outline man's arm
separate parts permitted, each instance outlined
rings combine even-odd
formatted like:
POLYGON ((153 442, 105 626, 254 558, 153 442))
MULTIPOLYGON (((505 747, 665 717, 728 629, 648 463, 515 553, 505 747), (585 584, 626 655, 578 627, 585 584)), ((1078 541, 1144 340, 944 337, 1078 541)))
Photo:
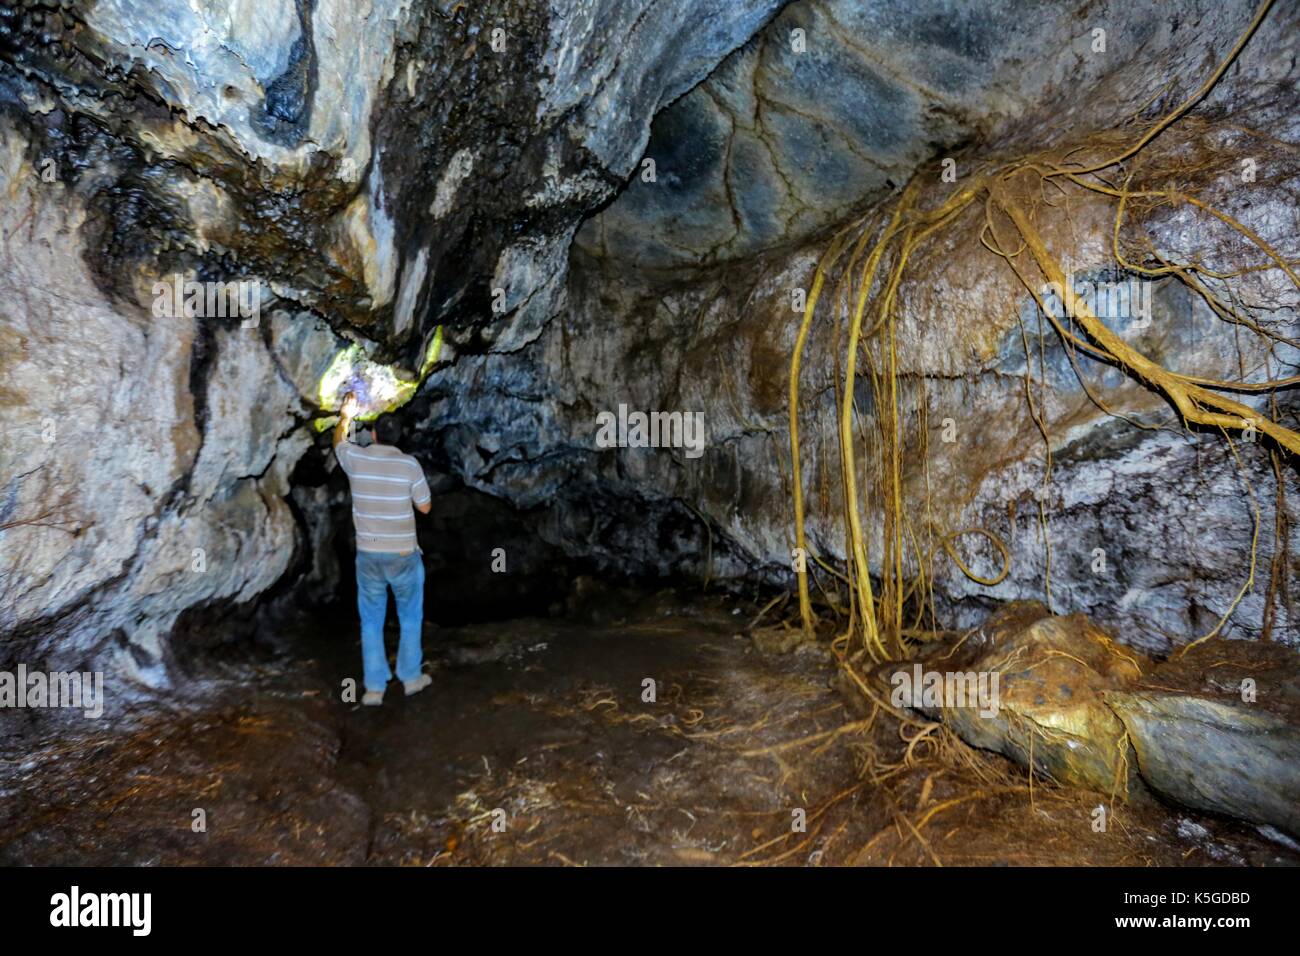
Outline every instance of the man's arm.
POLYGON ((359 408, 359 403, 354 393, 349 392, 344 398, 340 411, 340 416, 333 433, 332 443, 336 451, 339 444, 346 440, 351 423, 359 408))
POLYGON ((412 484, 411 491, 412 505, 423 514, 428 514, 431 509, 432 498, 431 493, 422 469, 416 462, 415 466, 419 473, 419 479, 412 484))

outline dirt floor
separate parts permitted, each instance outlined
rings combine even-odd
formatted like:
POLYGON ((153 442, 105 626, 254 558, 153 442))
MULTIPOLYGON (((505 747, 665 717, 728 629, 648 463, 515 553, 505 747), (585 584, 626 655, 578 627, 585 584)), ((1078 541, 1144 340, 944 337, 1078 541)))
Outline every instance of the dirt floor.
POLYGON ((0 864, 740 865, 1200 865, 1295 864, 1300 853, 1250 826, 1171 808, 1141 793, 1113 806, 1108 796, 1055 787, 1002 759, 967 748, 933 725, 927 731, 865 708, 832 687, 837 666, 827 650, 809 646, 786 654, 761 653, 748 633, 755 607, 719 597, 685 599, 666 591, 657 595, 619 595, 570 616, 428 630, 425 656, 435 684, 409 700, 394 683, 379 710, 341 702, 343 681, 359 677, 360 653, 354 622, 304 624, 277 655, 212 662, 182 704, 153 708, 95 736, 5 737, 0 762, 0 864), (1106 807, 1105 832, 1097 831, 1098 806, 1106 807))

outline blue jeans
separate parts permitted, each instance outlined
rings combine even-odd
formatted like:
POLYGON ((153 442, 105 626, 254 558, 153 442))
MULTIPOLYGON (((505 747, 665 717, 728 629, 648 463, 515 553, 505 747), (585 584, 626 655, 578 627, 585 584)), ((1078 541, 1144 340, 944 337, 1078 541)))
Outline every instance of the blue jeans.
POLYGON ((392 676, 385 652, 383 630, 387 609, 387 590, 391 586, 395 598, 400 629, 400 640, 397 658, 397 677, 404 681, 414 680, 421 674, 423 601, 425 574, 422 556, 418 551, 407 555, 377 552, 357 551, 358 605, 361 623, 365 689, 369 691, 383 691, 392 676))

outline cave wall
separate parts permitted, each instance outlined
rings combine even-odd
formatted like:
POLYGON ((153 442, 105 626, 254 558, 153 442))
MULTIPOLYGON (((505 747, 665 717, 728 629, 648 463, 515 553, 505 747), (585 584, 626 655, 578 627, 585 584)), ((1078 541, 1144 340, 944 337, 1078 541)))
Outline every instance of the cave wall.
MULTIPOLYGON (((0 388, 7 424, 0 442, 0 624, 6 656, 71 667, 109 661, 146 686, 170 680, 168 636, 177 618, 254 600, 292 570, 319 596, 331 592, 341 501, 337 488, 291 476, 327 467, 317 381, 337 349, 356 341, 378 360, 416 368, 437 325, 447 330, 443 364, 403 415, 429 468, 455 476, 466 503, 488 496, 528 515, 531 561, 580 556, 612 572, 789 583, 790 514, 783 388, 797 319, 789 293, 805 286, 827 232, 898 189, 923 164, 950 152, 964 162, 1082 136, 1145 108, 1150 116, 1186 95, 1237 36, 1254 5, 1241 3, 859 4, 843 0, 429 3, 307 0, 248 3, 102 0, 50 6, 28 0, 0 9, 0 388), (596 447, 594 416, 619 406, 703 411, 710 439, 704 455, 596 447), (256 280, 262 290, 259 322, 153 314, 153 282, 177 274, 202 281, 256 280), (1092 51, 1096 24, 1107 28, 1107 54, 1092 51), (642 158, 657 160, 657 182, 641 181, 642 158), (793 28, 805 30, 806 51, 789 46, 793 28)), ((1166 432, 1131 434, 1089 408, 1054 356, 1055 536, 1067 543, 1106 540, 1117 576, 1098 581, 1057 549, 1055 608, 1089 610, 1152 648, 1187 634, 1222 609, 1246 565, 1241 486, 1217 442, 1166 432)), ((1001 524, 1014 541, 1013 575, 997 589, 981 590, 949 572, 940 589, 955 622, 972 622, 989 600, 1039 593, 1043 553, 1030 518, 1041 453, 1019 399, 1018 317, 1033 319, 1022 290, 977 255, 968 223, 949 249, 934 249, 903 292, 905 357, 930 385, 931 421, 961 417, 962 455, 933 461, 950 521, 1001 524)), ((1294 142, 1296 8, 1283 3, 1197 114, 1211 124, 1183 147, 1221 151, 1220 179, 1244 152, 1262 159, 1259 182, 1215 197, 1295 258, 1295 152, 1232 130, 1237 120, 1277 142, 1294 142)), ((1163 356, 1213 371, 1239 360, 1222 338, 1202 338, 1203 316, 1166 288, 1163 356)), ((831 451, 810 422, 809 487, 827 489, 810 522, 825 554, 840 554, 831 451)), ((1294 295, 1253 277, 1251 314, 1294 336, 1294 295)), ((1068 244, 1084 269, 1104 261, 1104 221, 1079 209, 1068 244)), ((825 411, 834 352, 823 340, 807 370, 811 415, 825 411)), ((1185 209, 1148 225, 1171 250, 1194 248, 1185 209)), ((1244 450, 1267 529, 1273 481, 1256 449, 1244 450)), ((1115 399, 1154 414, 1159 403, 1124 381, 1106 382, 1115 399)), ((1258 633, 1257 593, 1233 617, 1234 634, 1258 633)))
MULTIPOLYGON (((37 172, 41 158, 12 122, 2 119, 5 148, 0 173, 3 266, 0 270, 0 333, 3 337, 0 390, 6 409, 6 427, 0 437, 4 496, 0 511, 0 573, 5 595, 0 621, 10 643, 60 669, 76 669, 109 654, 135 678, 150 685, 167 681, 167 635, 183 608, 225 600, 248 601, 273 584, 288 566, 295 548, 296 524, 285 502, 290 470, 309 443, 303 399, 315 381, 308 375, 294 379, 281 363, 296 362, 309 348, 287 352, 282 315, 265 319, 260 328, 208 327, 183 315, 159 321, 148 307, 105 293, 87 264, 97 252, 84 183, 43 182, 37 172)), ((318 349, 333 346, 334 334, 317 327, 318 349)))
MULTIPOLYGON (((576 241, 585 253, 646 269, 671 270, 728 262, 809 238, 887 197, 935 156, 954 155, 1035 129, 1039 138, 1069 130, 1081 132, 1113 124, 1158 99, 1171 103, 1189 94, 1241 33, 1257 5, 1199 0, 1173 3, 1030 0, 859 3, 855 0, 814 0, 790 4, 766 29, 724 60, 708 78, 656 117, 647 149, 659 173, 653 183, 636 176, 618 201, 585 224, 576 241)), ((1276 10, 1267 33, 1277 34, 1287 13, 1276 10)), ((1273 66, 1256 56, 1251 71, 1266 76, 1273 66)))
POLYGON ((447 359, 462 351, 518 348, 552 315, 552 297, 563 289, 568 243, 584 214, 610 197, 640 155, 653 113, 696 83, 772 15, 778 2, 505 2, 480 4, 287 0, 253 3, 106 0, 49 5, 26 0, 0 9, 0 211, 4 261, 0 283, 0 390, 7 412, 0 452, 0 630, 5 660, 119 668, 141 686, 164 687, 172 677, 167 637, 180 614, 245 603, 325 552, 334 531, 328 492, 290 494, 290 477, 303 453, 324 454, 311 420, 323 411, 316 384, 335 350, 354 341, 383 361, 417 365, 436 324, 447 325, 447 359), (157 316, 154 283, 176 275, 188 281, 258 283, 257 317, 157 316))
MULTIPOLYGON (((1264 593, 1273 556, 1277 484, 1267 444, 1236 442, 1236 456, 1217 432, 1185 433, 1164 401, 1117 370, 1077 357, 1087 388, 1020 283, 977 244, 981 221, 970 220, 918 262, 901 292, 900 341, 904 365, 925 383, 927 422, 909 418, 908 493, 944 528, 988 527, 1008 543, 1012 556, 1009 578, 991 589, 972 582, 942 555, 936 562, 936 596, 947 625, 974 627, 997 601, 1047 597, 1039 501, 1047 515, 1052 607, 1059 612, 1085 611, 1132 643, 1157 653, 1212 629, 1246 583, 1259 506, 1254 587, 1243 597, 1224 632, 1235 637, 1261 636, 1264 593), (1026 341, 1051 440, 1053 475, 1043 493, 1044 442, 1025 400, 1026 341), (1097 403, 1157 430, 1145 430, 1102 410, 1097 403), (928 449, 921 468, 918 434, 924 427, 928 449)), ((819 248, 763 258, 669 287, 659 282, 630 283, 580 259, 571 272, 566 316, 518 356, 466 359, 430 386, 422 445, 469 486, 553 516, 538 532, 573 555, 595 556, 609 569, 791 584, 792 521, 786 401, 789 361, 800 316, 790 306, 792 290, 808 288, 819 248), (636 409, 702 411, 709 435, 703 457, 690 460, 680 449, 597 448, 597 414, 624 405, 636 409), (702 561, 711 532, 714 554, 709 568, 702 561)), ((808 527, 813 550, 839 561, 844 548, 834 397, 838 371, 832 322, 824 317, 808 346, 803 379, 804 486, 810 502, 808 527)), ((1185 288, 1168 279, 1150 283, 1151 321, 1147 328, 1111 323, 1152 357, 1189 374, 1232 377, 1243 364, 1260 380, 1262 353, 1247 348, 1185 288)), ((1049 234, 1086 264, 1106 262, 1110 209, 1074 207, 1071 226, 1049 234)), ((1274 275, 1259 274, 1251 315, 1281 335, 1297 336, 1294 296, 1274 275)), ((1207 186, 1204 194, 1257 228, 1297 209, 1287 185, 1268 204, 1207 186)), ((993 577, 1001 561, 979 538, 965 538, 958 547, 977 572, 993 577)), ((1145 224, 1169 252, 1186 239, 1183 215, 1145 224)), ((1277 600, 1272 638, 1297 640, 1293 603, 1277 600)), ((1293 464, 1281 471, 1291 530, 1300 518, 1300 496, 1293 464)), ((1279 346, 1270 365, 1272 377, 1295 374, 1300 354, 1279 346)), ((880 515, 867 486, 865 521, 878 556, 880 515)), ((1282 582, 1300 580, 1293 530, 1282 582)), ((1282 421, 1296 423, 1300 408, 1285 392, 1278 403, 1282 421)), ((1216 173, 1229 185, 1237 162, 1230 153, 1216 173)), ((1240 261, 1235 248, 1221 263, 1240 261)))
MULTIPOLYGON (((529 506, 551 502, 553 540, 573 551, 662 574, 684 566, 722 578, 759 577, 788 586, 792 534, 786 398, 789 359, 800 317, 791 295, 807 288, 825 239, 805 236, 835 210, 789 220, 771 236, 752 230, 738 201, 753 181, 737 127, 714 139, 680 113, 713 109, 747 82, 761 86, 788 29, 848 5, 794 6, 656 121, 650 142, 673 142, 654 183, 635 179, 619 200, 584 226, 575 250, 563 317, 517 357, 467 358, 431 386, 425 440, 469 485, 529 506), (704 457, 691 461, 678 450, 598 448, 596 415, 620 406, 704 412, 710 440, 704 457), (713 568, 700 566, 711 533, 713 568), (678 520, 685 504, 697 524, 678 520)), ((918 420, 909 420, 908 490, 943 528, 989 527, 1011 548, 1010 575, 995 588, 978 585, 940 556, 935 594, 947 625, 974 626, 998 600, 1048 597, 1057 612, 1085 611, 1144 649, 1159 652, 1211 630, 1245 590, 1224 631, 1230 636, 1260 637, 1276 542, 1277 479, 1266 443, 1237 443, 1240 465, 1220 434, 1184 432, 1163 400, 1117 370, 1081 358, 1086 388, 1014 274, 979 246, 983 217, 973 213, 916 257, 899 295, 901 366, 927 394, 928 467, 920 467, 918 420), (1046 444, 1025 403, 1026 341, 1032 357, 1034 389, 1049 425, 1053 480, 1043 489, 1046 444), (1141 429, 1100 409, 1097 402, 1146 426, 1141 429)), ((1274 242, 1283 258, 1295 258, 1297 165, 1295 111, 1297 10, 1276 10, 1223 82, 1179 129, 1163 134, 1142 175, 1157 183, 1173 180, 1274 242)), ((1126 4, 1076 19, 1084 36, 1093 22, 1144 27, 1110 32, 1119 70, 1097 77, 1085 54, 1067 43, 1034 60, 1044 102, 981 118, 989 143, 956 155, 967 169, 988 155, 1014 156, 1049 143, 1078 144, 1150 102, 1154 76, 1169 87, 1155 116, 1189 96, 1237 37, 1251 9, 1191 7, 1170 21, 1168 9, 1126 4)), ((1153 307, 1149 327, 1117 318, 1115 328, 1150 355, 1174 369, 1213 378, 1258 380, 1295 374, 1300 353, 1282 341, 1267 354, 1172 279, 1139 284, 1153 307)), ((809 532, 816 551, 843 560, 844 538, 832 408, 837 349, 824 304, 805 360, 804 483, 810 502, 809 532)), ((1263 260, 1226 226, 1184 207, 1155 209, 1128 227, 1151 235, 1155 251, 1224 271, 1263 260)), ((1041 224, 1051 244, 1082 277, 1115 279, 1110 243, 1114 209, 1092 198, 1041 224)), ((1236 302, 1255 322, 1294 343, 1297 331, 1295 289, 1279 270, 1249 273, 1234 284, 1236 302)), ((1293 536, 1300 499, 1294 464, 1283 458, 1284 545, 1269 637, 1299 640, 1293 598, 1300 567, 1293 536)), ((801 152, 826 142, 825 115, 808 116, 783 161, 800 168, 801 152)), ((991 546, 968 536, 957 545, 971 565, 991 577, 1000 563, 991 546)), ((802 173, 830 193, 864 185, 855 173, 844 183, 805 162, 802 173)), ((1278 393, 1279 415, 1295 426, 1295 390, 1278 393)), ((879 536, 880 519, 866 489, 866 526, 879 536)), ((1260 408, 1262 396, 1235 396, 1260 408)), ((1008 57, 1012 77, 1025 64, 1008 57)))

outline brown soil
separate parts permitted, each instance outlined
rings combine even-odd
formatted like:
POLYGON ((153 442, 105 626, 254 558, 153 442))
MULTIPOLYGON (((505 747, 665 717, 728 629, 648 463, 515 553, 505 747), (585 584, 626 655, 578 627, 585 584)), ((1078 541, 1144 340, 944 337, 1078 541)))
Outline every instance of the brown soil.
POLYGON ((429 632, 425 645, 434 687, 407 700, 395 683, 379 710, 339 702, 342 681, 358 676, 359 650, 353 621, 327 642, 317 621, 292 638, 293 652, 270 664, 232 663, 206 681, 199 703, 159 710, 96 736, 28 743, 0 761, 0 863, 15 864, 743 865, 1295 864, 1300 855, 1243 824, 1169 808, 1147 796, 1115 807, 1105 832, 1094 832, 1093 811, 1110 798, 1033 781, 1008 761, 937 737, 916 743, 908 764, 898 722, 883 714, 871 720, 831 687, 835 663, 815 647, 780 655, 761 654, 743 631, 755 608, 719 598, 685 600, 667 593, 652 597, 623 595, 580 617, 537 619, 429 632), (194 831, 195 809, 206 814, 206 832, 194 831), (646 679, 655 680, 656 700, 643 700, 646 679))

